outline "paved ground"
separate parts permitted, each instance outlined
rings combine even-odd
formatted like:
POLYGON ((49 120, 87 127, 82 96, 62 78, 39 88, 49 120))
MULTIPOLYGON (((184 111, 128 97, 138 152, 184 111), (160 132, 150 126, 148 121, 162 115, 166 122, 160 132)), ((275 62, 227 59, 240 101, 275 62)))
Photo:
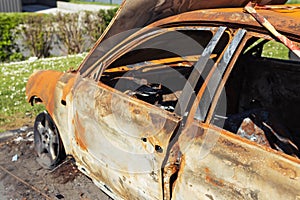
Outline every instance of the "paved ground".
POLYGON ((23 128, 23 130, 17 130, 4 133, 5 134, 0 133, 0 200, 39 200, 43 199, 90 200, 110 200, 110 198, 97 187, 93 184, 91 180, 77 170, 73 160, 69 157, 65 162, 55 169, 51 171, 43 169, 36 161, 36 156, 33 149, 33 133, 32 128, 23 128))

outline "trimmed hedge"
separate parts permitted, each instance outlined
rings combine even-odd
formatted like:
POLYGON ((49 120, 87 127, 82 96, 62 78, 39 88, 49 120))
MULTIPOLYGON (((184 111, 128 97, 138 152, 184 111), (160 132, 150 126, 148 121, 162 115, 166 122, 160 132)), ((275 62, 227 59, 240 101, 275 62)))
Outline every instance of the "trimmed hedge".
POLYGON ((82 13, 66 13, 68 14, 58 13, 57 15, 49 14, 25 13, 10 13, 6 14, 0 13, 0 62, 7 62, 21 60, 25 59, 25 56, 21 53, 20 49, 31 51, 29 56, 34 56, 39 58, 52 56, 50 51, 55 47, 60 50, 65 54, 74 54, 83 52, 88 50, 104 31, 107 26, 117 11, 117 9, 105 10, 100 10, 97 12, 86 11, 82 13))

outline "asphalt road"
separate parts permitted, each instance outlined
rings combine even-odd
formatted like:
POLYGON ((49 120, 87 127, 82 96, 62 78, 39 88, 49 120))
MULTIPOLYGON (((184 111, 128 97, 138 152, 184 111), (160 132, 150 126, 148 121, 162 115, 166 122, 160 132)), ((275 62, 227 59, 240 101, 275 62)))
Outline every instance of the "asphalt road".
POLYGON ((110 198, 97 187, 93 183, 90 179, 81 173, 77 168, 72 158, 69 158, 63 163, 52 171, 47 170, 43 168, 37 163, 34 151, 33 138, 33 133, 32 128, 24 128, 23 131, 19 130, 9 131, 10 132, 0 133, 0 200, 34 200, 47 199, 86 200, 110 200, 110 198))

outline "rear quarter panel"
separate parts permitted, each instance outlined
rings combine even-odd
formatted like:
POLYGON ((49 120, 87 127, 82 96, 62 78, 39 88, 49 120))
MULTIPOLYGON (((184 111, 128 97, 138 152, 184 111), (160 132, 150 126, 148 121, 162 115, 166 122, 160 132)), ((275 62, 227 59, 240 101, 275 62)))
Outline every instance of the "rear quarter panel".
POLYGON ((180 137, 179 142, 183 155, 178 176, 173 193, 173 199, 209 199, 289 199, 294 200, 300 198, 300 160, 280 153, 268 148, 263 147, 218 128, 209 126, 194 122, 180 137), (190 137, 193 136, 193 141, 190 137))

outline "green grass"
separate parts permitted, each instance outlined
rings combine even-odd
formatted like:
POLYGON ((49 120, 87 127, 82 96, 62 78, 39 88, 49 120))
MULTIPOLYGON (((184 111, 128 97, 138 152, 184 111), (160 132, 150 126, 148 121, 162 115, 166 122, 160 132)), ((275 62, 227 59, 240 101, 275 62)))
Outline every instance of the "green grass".
POLYGON ((260 43, 261 43, 263 44, 263 47, 261 54, 261 57, 272 58, 285 60, 289 60, 289 52, 290 50, 283 44, 279 42, 275 41, 268 41, 265 43, 264 44, 262 43, 266 41, 262 38, 260 39, 259 39, 247 48, 244 52, 245 53, 246 53, 252 49, 254 49, 254 50, 258 48, 257 46, 262 46, 260 43))
POLYGON ((72 67, 76 68, 84 58, 85 54, 79 54, 81 55, 76 55, 65 57, 50 58, 37 60, 33 62, 25 61, 24 62, 0 64, 0 71, 1 69, 0 78, 0 132, 4 131, 4 130, 17 128, 23 125, 22 123, 26 123, 29 121, 33 120, 36 115, 44 109, 43 106, 36 106, 32 107, 26 102, 25 91, 25 87, 29 76, 34 72, 38 70, 51 69, 60 71, 64 71, 72 67))
POLYGON ((296 4, 300 3, 300 0, 290 0, 286 3, 291 4, 296 4))
POLYGON ((286 46, 281 43, 272 41, 270 41, 266 43, 263 48, 262 57, 274 58, 279 59, 288 60, 289 58, 289 50, 286 46))

